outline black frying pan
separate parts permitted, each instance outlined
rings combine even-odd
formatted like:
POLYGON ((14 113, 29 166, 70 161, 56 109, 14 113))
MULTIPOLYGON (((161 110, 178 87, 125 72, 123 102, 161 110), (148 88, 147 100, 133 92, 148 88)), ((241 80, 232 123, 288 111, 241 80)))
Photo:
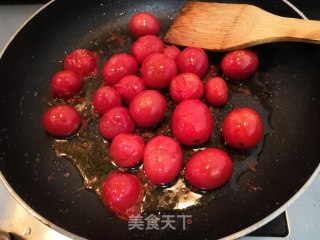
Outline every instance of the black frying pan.
MULTIPOLYGON (((303 44, 287 43, 263 45, 255 48, 259 55, 261 62, 259 72, 256 77, 262 83, 269 82, 269 92, 260 99, 261 103, 270 113, 270 124, 273 130, 265 139, 264 148, 260 156, 256 172, 250 171, 241 177, 242 186, 259 186, 259 190, 248 187, 238 187, 218 196, 213 203, 185 213, 192 214, 193 223, 184 231, 175 231, 168 229, 161 231, 129 231, 127 222, 120 220, 104 207, 99 200, 92 192, 82 189, 82 180, 71 162, 56 157, 50 146, 51 137, 44 133, 41 123, 42 114, 48 108, 49 82, 52 75, 63 67, 62 60, 66 54, 77 48, 94 48, 96 40, 102 42, 110 32, 129 33, 128 24, 131 15, 138 11, 148 11, 154 13, 160 21, 164 33, 184 2, 175 0, 146 1, 68 0, 53 2, 29 22, 15 37, 2 56, 0 64, 0 104, 1 108, 0 121, 0 168, 3 175, 17 194, 39 214, 58 226, 80 236, 92 239, 141 239, 146 238, 165 239, 213 239, 233 234, 259 222, 264 223, 280 213, 279 208, 284 206, 302 187, 315 171, 320 161, 319 153, 320 95, 320 46, 303 44)), ((299 16, 279 0, 260 1, 256 0, 220 1, 215 2, 232 2, 253 4, 271 12, 284 16, 297 17, 299 16)), ((320 8, 317 0, 293 1, 309 18, 314 19, 320 16, 320 8)), ((102 57, 102 62, 116 50, 109 49, 102 57)), ((211 55, 212 60, 218 62, 222 55, 211 55)), ((237 235, 248 233, 248 229, 237 235)), ((129 44, 123 51, 129 51, 129 44)))

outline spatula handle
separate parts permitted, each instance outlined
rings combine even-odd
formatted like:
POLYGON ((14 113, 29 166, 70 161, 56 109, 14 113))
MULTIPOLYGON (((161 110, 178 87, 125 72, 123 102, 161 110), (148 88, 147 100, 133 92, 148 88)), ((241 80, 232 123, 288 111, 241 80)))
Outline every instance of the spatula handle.
POLYGON ((275 41, 290 41, 303 42, 320 43, 320 21, 308 20, 291 18, 277 17, 272 20, 277 22, 273 23, 272 33, 274 33, 275 41))

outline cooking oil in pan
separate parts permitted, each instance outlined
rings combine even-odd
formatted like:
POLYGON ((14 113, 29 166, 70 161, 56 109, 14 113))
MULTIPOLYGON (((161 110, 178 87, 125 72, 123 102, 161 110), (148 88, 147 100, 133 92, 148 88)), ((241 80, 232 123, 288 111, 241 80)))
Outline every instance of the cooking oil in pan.
MULTIPOLYGON (((263 141, 256 147, 247 151, 239 151, 229 148, 225 143, 221 135, 221 127, 224 117, 233 109, 239 107, 250 107, 256 110, 262 117, 265 128, 264 130, 265 136, 272 132, 269 125, 269 121, 271 110, 268 106, 269 91, 268 86, 268 82, 260 82, 258 72, 253 78, 246 82, 239 84, 228 81, 229 92, 231 97, 227 104, 220 108, 215 108, 211 107, 215 120, 215 127, 210 141, 196 148, 182 146, 184 161, 187 162, 193 154, 205 148, 212 147, 217 147, 226 150, 233 161, 234 171, 231 179, 226 185, 216 190, 204 192, 192 188, 185 179, 183 169, 175 181, 168 186, 160 187, 155 186, 149 182, 144 176, 143 171, 143 166, 132 169, 123 169, 123 171, 131 172, 139 176, 145 187, 145 195, 143 205, 143 211, 152 213, 189 210, 197 208, 207 204, 212 204, 216 198, 220 198, 232 191, 237 191, 244 186, 253 191, 260 191, 259 186, 253 186, 248 184, 244 184, 241 180, 242 176, 255 171, 258 163, 259 154, 263 151, 263 141)), ((101 84, 102 78, 99 74, 96 78, 87 80, 83 82, 83 90, 81 94, 74 99, 64 102, 63 100, 51 99, 49 105, 56 105, 62 103, 72 105, 79 111, 83 120, 81 128, 77 134, 67 139, 53 139, 53 148, 57 156, 66 158, 72 161, 80 173, 84 181, 84 188, 93 190, 98 196, 100 192, 100 187, 106 177, 109 173, 119 168, 113 163, 109 153, 110 142, 104 139, 99 132, 98 125, 100 117, 93 109, 91 101, 94 92, 101 84)), ((175 106, 167 92, 162 92, 167 100, 168 105, 166 117, 162 123, 157 127, 149 129, 137 127, 136 133, 141 135, 146 142, 155 135, 164 135, 174 137, 171 130, 171 116, 175 106)), ((106 40, 104 45, 94 43, 93 50, 98 52, 101 59, 105 59, 114 52, 109 49, 126 49, 128 44, 132 42, 132 38, 127 38, 120 35, 111 34, 109 39, 106 40), (109 54, 105 56, 106 48, 109 54)), ((204 81, 219 74, 219 66, 211 64, 208 73, 204 81)))

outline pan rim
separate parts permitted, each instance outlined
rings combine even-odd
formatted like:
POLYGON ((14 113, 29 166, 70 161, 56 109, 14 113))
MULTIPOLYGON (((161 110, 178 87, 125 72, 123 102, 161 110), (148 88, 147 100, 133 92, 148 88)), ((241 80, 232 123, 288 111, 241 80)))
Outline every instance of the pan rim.
POLYGON ((21 24, 18 28, 12 35, 6 43, 2 49, 0 49, 0 59, 1 59, 5 52, 8 47, 21 30, 28 24, 31 20, 32 19, 42 11, 54 2, 57 0, 50 0, 49 2, 45 4, 36 11, 21 24))
MULTIPOLYGON (((226 240, 237 239, 246 235, 256 230, 269 222, 274 219, 282 213, 304 193, 309 187, 318 175, 320 175, 320 163, 313 173, 299 190, 286 202, 275 211, 256 223, 239 231, 219 239, 226 240)), ((21 206, 30 214, 37 220, 48 227, 48 231, 52 230, 57 232, 71 239, 80 239, 78 240, 87 239, 66 230, 49 221, 38 213, 32 208, 23 200, 20 197, 14 190, 8 182, 5 177, 0 170, 0 181, 5 187, 10 194, 20 206, 21 206)), ((29 22, 33 18, 57 0, 51 0, 42 6, 25 21, 20 26, 14 33, 0 51, 0 61, 8 47, 18 34, 29 22)))
MULTIPOLYGON (((320 175, 320 163, 316 169, 303 186, 299 190, 299 191, 295 194, 284 204, 275 211, 258 222, 242 230, 222 238, 219 239, 226 240, 237 239, 246 235, 256 230, 269 222, 274 219, 282 213, 302 195, 309 187, 318 175, 320 175)), ((40 222, 45 225, 51 229, 56 231, 70 238, 75 239, 81 239, 79 240, 86 239, 65 230, 58 226, 52 223, 45 218, 40 215, 25 202, 19 196, 13 189, 9 183, 6 180, 4 176, 0 170, 0 180, 4 185, 8 191, 14 198, 20 206, 21 206, 29 213, 40 222)))
MULTIPOLYGON (((52 223, 45 218, 39 214, 33 209, 23 200, 20 197, 14 190, 8 182, 0 170, 0 181, 4 186, 6 189, 19 205, 35 218, 37 220, 42 224, 48 227, 48 231, 52 231, 53 230, 71 239, 86 239, 67 231, 56 225, 52 223)), ((22 23, 6 43, 2 49, 0 49, 0 60, 11 43, 19 33, 33 18, 50 5, 56 1, 54 0, 50 0, 49 2, 45 4, 36 11, 22 23)))
POLYGON ((221 238, 221 240, 237 239, 246 235, 254 231, 273 220, 274 219, 282 213, 285 212, 288 207, 292 204, 305 192, 320 173, 320 165, 319 163, 317 167, 315 170, 305 183, 298 191, 298 192, 294 194, 291 198, 275 211, 264 218, 258 222, 242 230, 225 237, 221 238))

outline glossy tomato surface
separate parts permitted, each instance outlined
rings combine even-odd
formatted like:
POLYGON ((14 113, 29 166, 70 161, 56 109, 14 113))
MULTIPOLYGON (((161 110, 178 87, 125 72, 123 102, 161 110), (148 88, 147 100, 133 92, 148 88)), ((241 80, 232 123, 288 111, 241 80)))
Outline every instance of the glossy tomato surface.
POLYGON ((174 134, 179 141, 183 144, 189 146, 193 146, 202 144, 209 140, 213 130, 214 125, 214 121, 212 113, 210 110, 202 101, 198 100, 190 99, 181 102, 176 108, 173 113, 172 118, 172 129, 174 134))
POLYGON ((232 161, 226 152, 222 150, 215 148, 208 148, 195 154, 187 163, 185 171, 187 179, 191 185, 197 188, 209 190, 220 187, 226 183, 230 178, 232 174, 233 167, 232 166, 232 161))
POLYGON ((155 184, 160 185, 167 184, 174 180, 177 176, 182 166, 183 162, 182 151, 178 142, 171 137, 163 136, 156 136, 150 140, 147 144, 145 148, 143 159, 144 172, 149 180, 155 184))
POLYGON ((174 77, 177 75, 177 67, 175 61, 161 53, 156 53, 158 54, 150 54, 144 61, 141 68, 141 76, 143 80, 149 88, 156 89, 163 89, 169 86, 172 79, 174 77))
POLYGON ((97 75, 98 62, 98 58, 96 53, 88 51, 89 50, 83 49, 77 49, 70 54, 65 57, 64 64, 64 69, 76 72, 80 77, 93 77, 97 75))
POLYGON ((177 61, 178 58, 181 52, 181 50, 177 47, 174 45, 169 46, 165 47, 164 51, 163 53, 168 57, 176 61, 177 61))
POLYGON ((141 205, 144 193, 142 184, 139 179, 135 175, 118 172, 112 172, 108 176, 103 183, 101 190, 101 194, 103 202, 115 213, 120 217, 127 219, 131 216, 135 216, 140 214, 141 210, 141 205))
POLYGON ((199 76, 200 78, 205 76, 209 66, 209 62, 208 57, 206 53, 203 49, 194 47, 186 47, 179 55, 177 61, 177 65, 180 72, 183 73, 188 72, 193 73, 199 76))
POLYGON ((132 54, 136 59, 139 64, 142 64, 143 62, 150 54, 155 53, 162 53, 164 50, 164 45, 161 39, 153 35, 146 35, 142 37, 141 37, 135 41, 131 48, 131 52, 132 54))
POLYGON ((96 90, 96 91, 93 96, 92 101, 94 108, 99 114, 103 114, 108 110, 112 108, 117 106, 121 106, 122 100, 121 102, 121 97, 117 90, 116 90, 109 86, 105 86, 96 90))
POLYGON ((74 72, 69 70, 58 71, 52 78, 50 84, 52 96, 55 97, 64 99, 68 99, 73 97, 78 94, 81 90, 81 80, 79 76, 74 72))
POLYGON ((106 138, 111 140, 116 136, 121 133, 133 133, 135 129, 135 124, 131 117, 130 117, 128 109, 124 107, 120 106, 119 107, 115 107, 108 110, 102 117, 99 124, 99 129, 102 135, 106 138))
POLYGON ((254 74, 257 69, 259 64, 259 60, 257 56, 253 51, 248 49, 243 49, 245 50, 238 50, 227 53, 222 60, 221 67, 224 74, 229 78, 233 80, 244 80, 248 78, 254 74))
POLYGON ((205 97, 208 103, 209 103, 214 106, 218 107, 223 105, 227 103, 229 97, 228 94, 228 87, 226 83, 223 78, 217 77, 215 77, 208 80, 205 85, 205 97))
POLYGON ((46 131, 52 135, 58 137, 65 137, 74 134, 79 128, 81 124, 81 118, 79 114, 74 108, 70 106, 65 106, 59 105, 51 108, 46 111, 42 119, 42 122, 46 131))
POLYGON ((130 75, 126 76, 121 79, 120 80, 118 84, 114 85, 114 88, 118 91, 122 98, 123 102, 129 105, 135 96, 139 94, 141 92, 145 90, 146 90, 146 86, 143 80, 139 77, 135 75, 130 75))
POLYGON ((222 134, 226 142, 231 146, 237 149, 244 150, 251 148, 257 145, 262 138, 263 137, 264 127, 262 119, 256 111, 250 108, 239 108, 230 112, 225 118, 222 125, 222 134))
POLYGON ((138 64, 134 57, 129 54, 124 53, 118 54, 112 56, 104 65, 102 70, 103 78, 103 84, 112 86, 120 81, 120 79, 128 75, 133 75, 137 73, 138 69, 138 64))
POLYGON ((198 99, 202 98, 204 91, 204 86, 201 80, 196 74, 190 73, 182 73, 173 78, 170 85, 170 94, 173 100, 177 103, 178 103, 184 100, 193 99, 198 99))
POLYGON ((167 105, 166 100, 162 94, 155 90, 146 90, 137 95, 132 101, 129 108, 130 114, 134 120, 137 124, 143 127, 149 127, 154 126, 161 122, 165 116, 167 105))
POLYGON ((117 135, 113 140, 110 147, 110 154, 116 164, 121 167, 133 167, 137 165, 140 161, 142 161, 144 149, 144 143, 143 139, 140 135, 130 134, 120 133, 122 134, 117 135))
POLYGON ((134 36, 139 37, 146 35, 156 35, 159 33, 160 29, 160 25, 158 20, 155 16, 150 13, 145 12, 141 12, 136 14, 132 17, 130 21, 129 26, 131 32, 134 36))

